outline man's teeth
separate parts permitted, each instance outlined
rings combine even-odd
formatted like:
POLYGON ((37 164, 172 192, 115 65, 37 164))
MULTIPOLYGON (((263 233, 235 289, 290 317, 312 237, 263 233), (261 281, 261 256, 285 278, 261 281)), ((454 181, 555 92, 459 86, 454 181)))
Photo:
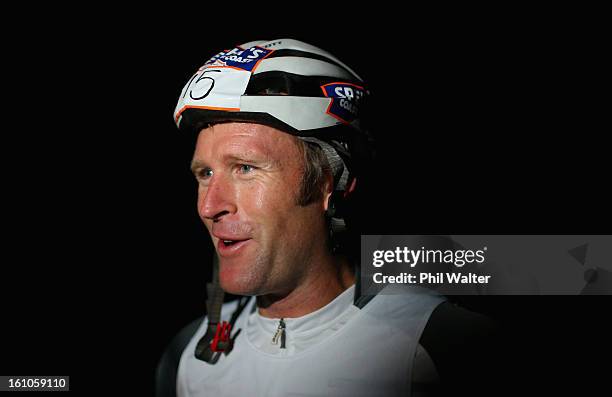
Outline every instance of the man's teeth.
POLYGON ((226 240, 224 239, 220 241, 222 241, 224 245, 228 246, 233 244, 241 242, 247 239, 235 240, 226 240))

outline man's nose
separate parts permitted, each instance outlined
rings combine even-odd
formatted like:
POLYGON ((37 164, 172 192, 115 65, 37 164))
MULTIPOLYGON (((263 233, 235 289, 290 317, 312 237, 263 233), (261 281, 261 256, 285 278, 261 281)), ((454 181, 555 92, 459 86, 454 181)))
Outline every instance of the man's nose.
POLYGON ((199 189, 199 213, 202 220, 207 219, 217 221, 225 215, 235 213, 237 210, 234 199, 233 190, 230 183, 224 180, 221 176, 215 175, 211 179, 206 189, 199 189))

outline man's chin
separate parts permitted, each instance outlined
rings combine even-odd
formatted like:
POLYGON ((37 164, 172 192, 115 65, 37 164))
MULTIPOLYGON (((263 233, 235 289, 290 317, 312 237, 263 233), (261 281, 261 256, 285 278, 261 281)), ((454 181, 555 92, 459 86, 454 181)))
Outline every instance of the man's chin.
POLYGON ((224 292, 235 295, 248 296, 254 296, 258 294, 253 288, 233 282, 221 282, 220 285, 224 292))
POLYGON ((226 293, 248 296, 257 294, 256 288, 253 284, 252 276, 245 274, 234 269, 221 266, 220 269, 219 280, 221 287, 226 293))

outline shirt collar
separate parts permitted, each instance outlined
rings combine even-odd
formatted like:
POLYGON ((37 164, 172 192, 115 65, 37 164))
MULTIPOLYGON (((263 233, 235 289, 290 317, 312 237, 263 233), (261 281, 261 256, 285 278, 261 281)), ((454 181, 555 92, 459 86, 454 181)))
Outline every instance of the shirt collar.
POLYGON ((315 341, 323 338, 331 332, 338 329, 349 314, 359 310, 353 306, 353 301, 355 286, 352 285, 323 307, 315 311, 300 317, 292 318, 284 318, 287 343, 287 349, 280 349, 280 345, 273 345, 271 341, 279 326, 279 318, 269 318, 261 316, 257 310, 250 314, 247 323, 247 336, 252 344, 259 349, 272 354, 279 352, 285 355, 299 352, 315 341))

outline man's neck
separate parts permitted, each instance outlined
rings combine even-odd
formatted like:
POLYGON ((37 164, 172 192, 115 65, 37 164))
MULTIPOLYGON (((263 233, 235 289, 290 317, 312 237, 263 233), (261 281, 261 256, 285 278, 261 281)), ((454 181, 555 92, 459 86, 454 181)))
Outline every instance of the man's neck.
POLYGON ((322 268, 321 271, 311 273, 311 276, 290 292, 286 294, 276 295, 272 294, 259 296, 257 300, 260 315, 269 318, 293 318, 300 317, 313 312, 323 307, 329 303, 349 287, 355 283, 355 276, 348 262, 345 258, 333 258, 331 264, 322 268))

